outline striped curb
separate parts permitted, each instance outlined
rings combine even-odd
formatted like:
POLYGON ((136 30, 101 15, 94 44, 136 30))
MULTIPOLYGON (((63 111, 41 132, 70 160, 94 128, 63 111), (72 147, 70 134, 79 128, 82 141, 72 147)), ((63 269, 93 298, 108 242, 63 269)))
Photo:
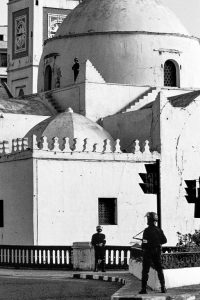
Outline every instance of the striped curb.
POLYGON ((149 295, 132 295, 134 294, 126 295, 118 295, 114 294, 111 298, 111 300, 119 300, 117 299, 126 300, 195 300, 197 296, 188 294, 174 295, 164 295, 166 296, 147 294, 149 295))
POLYGON ((105 275, 88 274, 84 274, 77 273, 73 274, 72 273, 72 278, 77 279, 84 279, 99 280, 111 282, 117 282, 123 284, 121 285, 125 285, 126 281, 126 280, 122 278, 116 277, 105 275))

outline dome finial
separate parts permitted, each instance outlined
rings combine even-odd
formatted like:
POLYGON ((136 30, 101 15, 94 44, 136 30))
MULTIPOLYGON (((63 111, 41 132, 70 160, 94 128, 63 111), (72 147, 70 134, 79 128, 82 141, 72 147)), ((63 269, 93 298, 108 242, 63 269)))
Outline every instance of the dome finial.
POLYGON ((70 107, 66 109, 66 112, 71 113, 73 113, 73 109, 70 107))

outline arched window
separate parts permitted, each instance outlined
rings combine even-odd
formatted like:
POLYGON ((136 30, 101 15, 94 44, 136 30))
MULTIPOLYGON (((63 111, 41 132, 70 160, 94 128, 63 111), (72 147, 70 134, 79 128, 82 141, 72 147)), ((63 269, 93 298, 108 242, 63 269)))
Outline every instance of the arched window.
POLYGON ((177 80, 178 82, 177 77, 177 70, 176 66, 174 62, 170 60, 167 60, 164 65, 164 86, 177 87, 178 85, 177 80))
POLYGON ((44 91, 47 91, 52 89, 52 70, 50 66, 47 66, 45 70, 44 81, 44 91))

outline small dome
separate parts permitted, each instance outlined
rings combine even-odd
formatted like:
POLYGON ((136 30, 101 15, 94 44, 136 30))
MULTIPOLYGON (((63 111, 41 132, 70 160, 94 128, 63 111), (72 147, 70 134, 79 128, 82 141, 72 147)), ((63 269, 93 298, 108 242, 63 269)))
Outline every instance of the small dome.
POLYGON ((176 16, 172 11, 162 4, 161 0, 85 0, 75 8, 62 23, 55 36, 61 36, 73 34, 103 32, 115 31, 118 32, 122 31, 127 32, 135 31, 146 32, 175 33, 189 35, 188 31, 184 27, 176 16))
POLYGON ((70 146, 74 145, 73 144, 73 139, 76 138, 83 141, 86 138, 88 138, 89 143, 98 144, 103 144, 104 139, 109 139, 112 143, 114 142, 112 138, 109 133, 104 130, 101 126, 81 115, 73 112, 70 107, 68 110, 55 116, 46 119, 35 126, 27 133, 25 137, 31 138, 35 134, 39 140, 42 136, 46 136, 49 141, 54 137, 58 137, 61 141, 64 137, 68 137, 70 142, 70 146))

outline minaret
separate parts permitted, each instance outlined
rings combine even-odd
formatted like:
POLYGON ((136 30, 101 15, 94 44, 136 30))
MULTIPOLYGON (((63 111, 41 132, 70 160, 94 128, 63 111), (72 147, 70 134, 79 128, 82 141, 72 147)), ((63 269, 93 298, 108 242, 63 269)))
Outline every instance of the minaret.
POLYGON ((8 85, 14 97, 35 93, 37 92, 37 80, 39 63, 42 52, 44 40, 53 36, 64 19, 69 13, 80 2, 77 0, 9 0, 8 7, 8 85))

